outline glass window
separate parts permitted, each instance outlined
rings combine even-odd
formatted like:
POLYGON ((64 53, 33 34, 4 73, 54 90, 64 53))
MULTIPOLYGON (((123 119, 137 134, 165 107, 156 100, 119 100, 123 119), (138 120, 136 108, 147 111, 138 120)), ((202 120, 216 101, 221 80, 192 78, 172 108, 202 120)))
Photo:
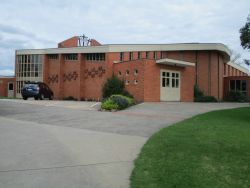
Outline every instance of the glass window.
POLYGON ((120 61, 124 61, 124 53, 122 52, 120 52, 120 61))
POLYGON ((231 91, 235 91, 235 80, 230 80, 230 89, 231 91))
POLYGON ((169 87, 170 85, 170 79, 168 78, 166 78, 166 86, 169 87))
POLYGON ((179 79, 176 79, 176 88, 179 88, 179 79))
POLYGON ((129 55, 129 59, 132 60, 133 60, 133 52, 130 52, 129 55))
POLYGON ((155 59, 157 59, 157 52, 154 52, 153 57, 155 59))
POLYGON ((65 60, 78 60, 78 54, 65 54, 65 60))
POLYGON ((172 88, 175 88, 176 84, 175 86, 175 79, 172 79, 172 88))
POLYGON ((149 52, 147 50, 146 55, 146 59, 149 59, 149 52))
POLYGON ((138 52, 138 59, 141 59, 141 52, 138 52))
POLYGON ((165 87, 166 86, 165 82, 165 78, 162 78, 162 87, 165 87))
POLYGON ((241 90, 244 91, 246 91, 247 90, 246 85, 246 80, 242 80, 242 86, 241 90))

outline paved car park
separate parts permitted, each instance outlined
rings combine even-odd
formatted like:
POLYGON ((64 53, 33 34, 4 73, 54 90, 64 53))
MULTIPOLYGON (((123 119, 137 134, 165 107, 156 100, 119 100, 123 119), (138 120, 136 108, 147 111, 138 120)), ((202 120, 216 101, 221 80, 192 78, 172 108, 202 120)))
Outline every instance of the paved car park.
POLYGON ((99 187, 129 187, 129 176, 133 167, 133 161, 138 154, 142 146, 151 135, 160 129, 175 122, 185 119, 197 114, 213 110, 232 108, 244 106, 249 106, 249 104, 243 103, 159 103, 143 103, 122 111, 116 112, 99 112, 100 103, 92 102, 63 101, 7 100, 0 100, 0 187, 23 187, 27 188, 32 187, 99 187))

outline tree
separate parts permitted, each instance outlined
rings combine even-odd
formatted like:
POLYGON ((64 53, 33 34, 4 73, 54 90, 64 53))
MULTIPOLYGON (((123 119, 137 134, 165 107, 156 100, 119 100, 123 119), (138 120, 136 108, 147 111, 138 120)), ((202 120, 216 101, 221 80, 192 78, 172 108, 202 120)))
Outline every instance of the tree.
POLYGON ((237 64, 241 64, 242 63, 241 58, 241 54, 231 49, 229 49, 230 53, 230 58, 231 56, 230 61, 237 64))
POLYGON ((242 27, 239 32, 240 32, 240 34, 241 46, 245 49, 250 49, 250 15, 249 13, 245 26, 242 27))

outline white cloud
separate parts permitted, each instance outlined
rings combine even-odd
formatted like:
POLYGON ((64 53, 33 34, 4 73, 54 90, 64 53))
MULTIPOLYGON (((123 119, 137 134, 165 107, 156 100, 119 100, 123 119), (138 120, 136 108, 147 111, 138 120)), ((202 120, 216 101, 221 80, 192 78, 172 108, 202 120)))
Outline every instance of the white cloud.
POLYGON ((0 0, 0 49, 7 48, 13 51, 8 50, 4 53, 0 53, 0 67, 8 65, 14 68, 14 50, 18 48, 37 48, 56 47, 56 43, 75 35, 85 34, 91 38, 95 38, 102 43, 167 43, 190 42, 218 42, 223 43, 238 52, 245 58, 250 58, 250 53, 242 49, 240 45, 239 34, 240 27, 244 25, 247 16, 250 12, 250 7, 249 0, 242 0, 238 1, 230 0, 203 0, 199 1, 193 0, 156 0, 152 1, 138 0, 108 0, 104 1, 98 0, 85 1, 79 0, 39 0, 35 1, 31 0, 0 0), (15 44, 10 42, 14 40, 18 41, 15 44), (5 59, 4 63, 2 59, 5 59))
POLYGON ((0 70, 0 75, 3 76, 13 76, 14 75, 14 71, 11 69, 3 69, 5 70, 0 70))

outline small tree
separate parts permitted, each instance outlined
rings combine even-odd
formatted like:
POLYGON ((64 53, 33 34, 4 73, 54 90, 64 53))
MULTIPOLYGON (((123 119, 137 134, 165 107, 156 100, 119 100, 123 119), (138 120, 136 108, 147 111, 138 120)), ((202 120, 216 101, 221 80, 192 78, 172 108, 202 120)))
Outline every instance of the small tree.
POLYGON ((250 15, 249 13, 245 26, 242 27, 239 32, 240 32, 240 34, 241 46, 245 49, 250 49, 250 15))
POLYGON ((108 78, 102 89, 103 98, 107 98, 114 94, 124 94, 125 88, 124 90, 125 86, 124 81, 120 80, 118 77, 113 74, 110 78, 108 78))

